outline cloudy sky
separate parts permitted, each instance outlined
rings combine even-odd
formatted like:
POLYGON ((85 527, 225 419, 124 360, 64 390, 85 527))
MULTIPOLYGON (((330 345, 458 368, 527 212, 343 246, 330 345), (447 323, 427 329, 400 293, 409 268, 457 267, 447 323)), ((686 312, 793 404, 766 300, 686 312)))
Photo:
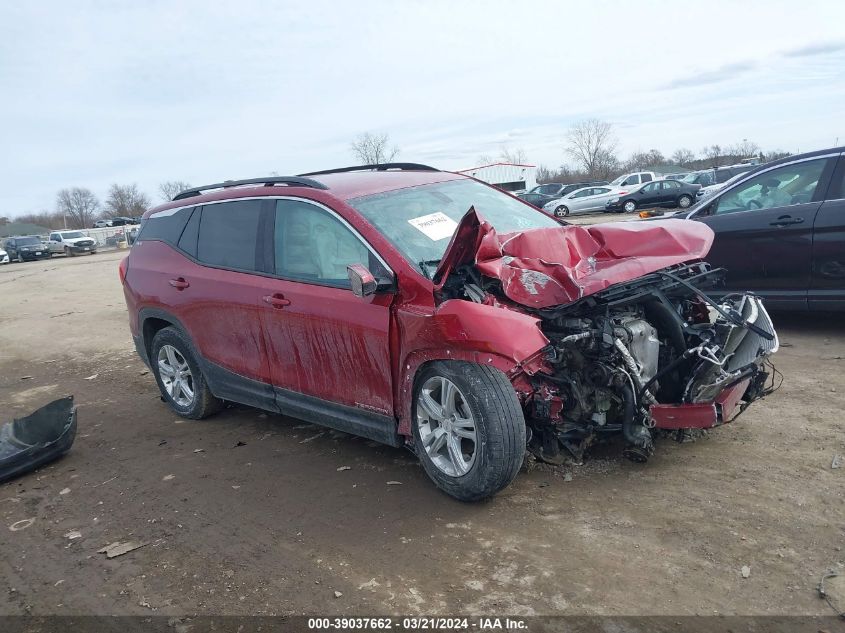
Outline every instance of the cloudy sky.
POLYGON ((0 216, 52 209, 59 188, 84 185, 103 198, 110 183, 136 183, 155 200, 158 182, 176 179, 198 184, 277 173, 285 174, 351 164, 350 141, 362 131, 386 132, 401 150, 400 159, 453 169, 473 166, 481 154, 496 155, 502 147, 523 148, 532 163, 556 166, 567 160, 562 149, 568 125, 592 116, 614 123, 621 155, 656 147, 667 154, 682 146, 698 152, 704 145, 754 141, 766 149, 806 151, 845 142, 845 3, 829 1, 645 2, 347 1, 127 2, 56 2, 0 3, 0 216))

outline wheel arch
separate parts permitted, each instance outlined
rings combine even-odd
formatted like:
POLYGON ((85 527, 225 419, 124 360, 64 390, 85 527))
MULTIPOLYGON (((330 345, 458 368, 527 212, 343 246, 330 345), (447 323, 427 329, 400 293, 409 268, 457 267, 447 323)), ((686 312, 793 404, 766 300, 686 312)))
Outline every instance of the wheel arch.
POLYGON ((146 359, 149 363, 152 343, 154 337, 161 330, 167 327, 174 327, 178 328, 188 341, 192 348, 192 352, 196 355, 196 347, 188 331, 183 325, 179 319, 167 311, 156 308, 142 308, 139 313, 139 329, 142 349, 146 355, 146 359))
POLYGON ((395 409, 401 436, 412 437, 411 428, 414 387, 418 376, 425 367, 436 361, 459 361, 492 367, 503 373, 512 384, 521 375, 535 373, 544 362, 543 351, 549 343, 539 327, 537 318, 512 310, 455 299, 442 303, 432 315, 407 314, 399 316, 402 329, 415 332, 415 348, 402 350, 398 374, 395 409))

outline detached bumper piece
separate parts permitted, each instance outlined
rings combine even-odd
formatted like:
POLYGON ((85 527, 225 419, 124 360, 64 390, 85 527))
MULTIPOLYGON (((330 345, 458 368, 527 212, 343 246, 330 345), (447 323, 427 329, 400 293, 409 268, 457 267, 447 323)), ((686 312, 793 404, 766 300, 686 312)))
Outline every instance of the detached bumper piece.
POLYGON ((650 416, 655 428, 666 429, 702 429, 711 428, 732 421, 738 406, 750 384, 751 378, 746 378, 735 385, 724 390, 714 402, 708 403, 682 404, 677 405, 663 404, 650 405, 650 416))
POLYGON ((69 396, 52 402, 40 408, 31 414, 0 426, 0 481, 4 481, 31 471, 61 456, 71 448, 75 438, 77 426, 77 411, 73 404, 73 397, 69 396))

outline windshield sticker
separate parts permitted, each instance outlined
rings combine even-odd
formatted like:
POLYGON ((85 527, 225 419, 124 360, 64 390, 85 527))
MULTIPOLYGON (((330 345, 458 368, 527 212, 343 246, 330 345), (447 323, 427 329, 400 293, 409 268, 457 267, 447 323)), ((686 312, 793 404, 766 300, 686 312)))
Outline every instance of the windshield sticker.
POLYGON ((436 212, 431 214, 408 220, 409 223, 433 241, 437 241, 443 239, 451 237, 458 225, 456 221, 441 212, 436 212))

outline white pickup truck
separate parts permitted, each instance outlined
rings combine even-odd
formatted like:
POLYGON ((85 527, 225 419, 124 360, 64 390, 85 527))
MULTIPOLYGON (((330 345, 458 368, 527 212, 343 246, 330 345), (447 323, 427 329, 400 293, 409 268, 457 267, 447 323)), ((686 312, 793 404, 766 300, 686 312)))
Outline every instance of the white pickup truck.
POLYGON ((49 236, 48 246, 50 253, 63 253, 67 256, 73 256, 77 254, 95 254, 97 245, 94 239, 85 235, 80 231, 69 230, 71 231, 57 231, 51 232, 49 236))

